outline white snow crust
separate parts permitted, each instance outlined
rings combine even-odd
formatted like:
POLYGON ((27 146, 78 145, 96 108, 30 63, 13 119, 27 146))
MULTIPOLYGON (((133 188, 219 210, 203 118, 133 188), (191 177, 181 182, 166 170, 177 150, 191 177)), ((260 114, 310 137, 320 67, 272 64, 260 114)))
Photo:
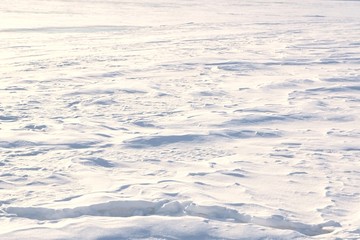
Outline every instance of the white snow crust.
POLYGON ((0 6, 0 239, 93 239, 104 240, 127 239, 226 239, 360 239, 360 1, 312 0, 301 1, 189 0, 2 0, 0 6))

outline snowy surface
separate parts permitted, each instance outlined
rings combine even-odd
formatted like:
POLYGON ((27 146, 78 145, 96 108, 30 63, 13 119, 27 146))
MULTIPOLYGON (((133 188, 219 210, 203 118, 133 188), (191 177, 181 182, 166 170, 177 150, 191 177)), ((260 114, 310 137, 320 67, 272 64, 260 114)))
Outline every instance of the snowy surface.
POLYGON ((181 1, 163 0, 1 0, 0 10, 0 239, 287 239, 360 239, 360 1, 308 0, 304 1, 186 0, 181 1))

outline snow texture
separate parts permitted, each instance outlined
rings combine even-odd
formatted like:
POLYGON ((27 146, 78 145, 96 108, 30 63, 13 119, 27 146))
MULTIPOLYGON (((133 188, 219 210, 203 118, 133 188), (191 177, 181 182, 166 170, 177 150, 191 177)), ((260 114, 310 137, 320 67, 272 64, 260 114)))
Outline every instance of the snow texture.
POLYGON ((92 239, 103 240, 126 239, 227 239, 360 239, 360 14, 360 1, 320 0, 294 1, 196 0, 137 0, 133 1, 111 0, 2 0, 0 9, 0 239, 92 239))

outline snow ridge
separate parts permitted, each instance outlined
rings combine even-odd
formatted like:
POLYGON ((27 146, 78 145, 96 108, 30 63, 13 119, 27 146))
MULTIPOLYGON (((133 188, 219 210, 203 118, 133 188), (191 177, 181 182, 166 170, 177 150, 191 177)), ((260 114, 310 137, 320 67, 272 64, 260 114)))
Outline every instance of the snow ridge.
POLYGON ((76 218, 84 216, 128 217, 139 216, 150 216, 154 215, 178 217, 183 216, 191 216, 220 221, 226 221, 244 223, 250 223, 261 226, 282 229, 286 229, 293 230, 308 236, 315 236, 332 232, 334 227, 341 227, 340 224, 334 221, 329 221, 319 224, 313 224, 311 225, 298 222, 293 222, 288 220, 282 216, 276 215, 266 218, 258 217, 240 213, 234 209, 218 206, 204 206, 198 205, 190 201, 183 202, 175 201, 161 201, 157 202, 134 200, 128 200, 124 201, 113 201, 72 208, 55 209, 42 207, 8 207, 2 210, 3 214, 8 217, 12 215, 17 217, 41 220, 58 220, 66 218, 76 218))

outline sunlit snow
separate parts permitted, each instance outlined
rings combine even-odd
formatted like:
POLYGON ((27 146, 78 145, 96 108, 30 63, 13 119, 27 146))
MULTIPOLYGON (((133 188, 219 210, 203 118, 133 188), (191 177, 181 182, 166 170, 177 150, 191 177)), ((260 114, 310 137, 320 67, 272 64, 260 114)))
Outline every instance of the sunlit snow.
POLYGON ((233 239, 360 239, 360 1, 314 0, 299 1, 191 0, 176 1, 172 0, 2 0, 0 6, 0 239, 233 239))

